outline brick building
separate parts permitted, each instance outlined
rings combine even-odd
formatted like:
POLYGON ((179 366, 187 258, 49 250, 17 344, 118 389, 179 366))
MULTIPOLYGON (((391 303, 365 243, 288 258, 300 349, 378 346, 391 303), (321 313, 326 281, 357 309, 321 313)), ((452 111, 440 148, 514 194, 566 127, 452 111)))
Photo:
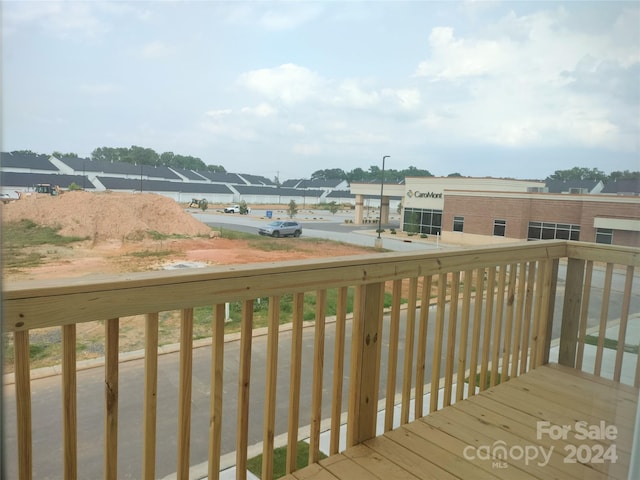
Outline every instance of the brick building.
POLYGON ((441 233, 443 242, 470 244, 500 243, 514 241, 546 239, 566 239, 635 247, 640 246, 640 196, 592 195, 571 195, 565 194, 462 191, 450 190, 445 192, 441 233))

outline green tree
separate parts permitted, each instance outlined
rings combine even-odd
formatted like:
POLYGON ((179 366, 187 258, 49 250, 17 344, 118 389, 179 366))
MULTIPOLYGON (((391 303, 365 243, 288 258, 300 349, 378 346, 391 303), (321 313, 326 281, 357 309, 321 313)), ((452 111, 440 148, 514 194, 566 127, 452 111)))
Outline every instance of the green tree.
POLYGON ((549 180, 559 180, 563 181, 576 180, 594 180, 598 181, 601 180, 605 181, 607 179, 607 175, 603 172, 596 168, 573 167, 572 169, 566 170, 556 170, 553 174, 546 178, 549 180))
POLYGON ((298 212, 298 208, 296 203, 293 199, 289 202, 287 212, 290 218, 293 219, 294 217, 298 212))
POLYGON ((635 180, 640 179, 640 171, 632 171, 627 170, 623 171, 617 171, 611 172, 606 181, 627 180, 635 180))
POLYGON ((330 203, 329 201, 328 207, 329 211, 333 214, 337 213, 338 209, 339 211, 339 206, 335 201, 331 201, 330 203))
POLYGON ((249 213, 249 209, 247 205, 246 201, 242 200, 239 204, 240 210, 239 214, 247 214, 249 213))
POLYGON ((119 162, 124 160, 121 160, 122 152, 121 148, 104 147, 100 147, 93 150, 91 154, 91 158, 96 161, 115 162, 119 162))
POLYGON ((312 173, 311 180, 338 180, 336 179, 342 180, 346 178, 346 174, 342 169, 338 168, 334 168, 332 169, 328 169, 318 170, 312 173))
POLYGON ((51 155, 59 159, 66 158, 79 158, 78 154, 74 153, 63 153, 56 151, 54 151, 51 155))
POLYGON ((136 146, 133 144, 127 153, 127 162, 139 165, 144 165, 157 166, 159 163, 159 156, 153 149, 136 146))

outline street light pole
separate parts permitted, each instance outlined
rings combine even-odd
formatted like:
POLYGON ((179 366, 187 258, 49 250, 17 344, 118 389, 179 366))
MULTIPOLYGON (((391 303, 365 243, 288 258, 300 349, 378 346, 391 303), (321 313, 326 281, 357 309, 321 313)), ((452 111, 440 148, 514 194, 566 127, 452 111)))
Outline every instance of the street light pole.
POLYGON ((381 224, 382 218, 383 198, 384 176, 385 164, 385 160, 386 158, 390 158, 390 156, 386 155, 382 157, 382 173, 381 178, 380 201, 379 223, 378 232, 378 238, 377 236, 379 243, 381 240, 381 224))

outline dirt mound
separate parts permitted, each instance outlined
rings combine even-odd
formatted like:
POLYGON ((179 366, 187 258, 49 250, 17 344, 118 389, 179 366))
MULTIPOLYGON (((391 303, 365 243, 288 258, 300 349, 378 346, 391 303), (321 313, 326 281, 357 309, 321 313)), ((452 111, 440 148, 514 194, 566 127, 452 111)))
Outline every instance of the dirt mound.
POLYGON ((40 195, 34 194, 2 207, 2 221, 13 221, 28 219, 40 225, 60 227, 59 234, 66 236, 88 237, 96 241, 142 238, 147 232, 153 231, 168 235, 174 234, 191 236, 206 235, 210 232, 210 228, 187 213, 173 200, 159 195, 147 193, 137 194, 106 192, 95 193, 80 191, 70 191, 58 196, 40 195))

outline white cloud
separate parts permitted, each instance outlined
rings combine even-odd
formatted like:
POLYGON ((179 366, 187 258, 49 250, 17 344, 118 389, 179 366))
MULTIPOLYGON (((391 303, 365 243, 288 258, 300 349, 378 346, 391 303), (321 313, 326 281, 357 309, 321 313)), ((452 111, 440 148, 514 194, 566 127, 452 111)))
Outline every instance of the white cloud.
POLYGON ((294 3, 285 2, 276 4, 269 4, 277 8, 269 9, 261 15, 258 23, 264 28, 271 30, 291 30, 299 27, 311 21, 320 15, 323 10, 321 4, 313 3, 294 3))
POLYGON ((149 59, 153 59, 164 58, 172 55, 176 50, 173 46, 167 44, 161 41, 155 41, 144 44, 140 51, 140 55, 144 58, 149 59))
POLYGON ((263 102, 255 107, 246 107, 241 110, 243 113, 247 113, 259 117, 269 117, 277 115, 278 110, 267 103, 263 102))
POLYGON ((277 100, 285 104, 290 105, 302 102, 318 96, 319 92, 323 87, 324 82, 317 74, 306 68, 289 63, 278 67, 255 70, 242 74, 239 79, 239 83, 249 89, 270 99, 277 100))
POLYGON ((289 124, 288 129, 289 127, 289 130, 295 133, 305 133, 306 131, 306 129, 304 125, 300 124, 289 124))
MULTIPOLYGON (((416 69, 415 78, 429 80, 422 90, 428 93, 433 82, 456 87, 466 94, 440 103, 440 109, 446 108, 454 117, 441 116, 436 110, 422 116, 421 124, 450 138, 453 130, 457 139, 506 146, 558 146, 567 144, 616 148, 629 143, 611 120, 612 95, 601 95, 608 88, 604 78, 595 78, 594 69, 604 60, 615 65, 638 62, 639 55, 637 41, 634 49, 620 44, 612 45, 610 36, 604 33, 592 34, 569 28, 566 21, 570 16, 565 10, 559 9, 520 16, 511 12, 491 27, 468 36, 457 35, 452 27, 434 27, 429 37, 429 55, 416 69), (594 88, 588 95, 576 88, 594 88)), ((633 74, 608 67, 606 73, 615 72, 621 77, 633 74)), ((623 78, 616 78, 615 90, 626 83, 623 78)))
POLYGON ((384 97, 389 98, 402 109, 407 110, 417 110, 421 105, 422 96, 418 89, 383 89, 382 94, 384 97))
POLYGON ((337 90, 332 98, 332 102, 334 105, 347 107, 362 108, 370 108, 380 103, 380 96, 376 91, 370 90, 368 91, 362 87, 359 81, 354 79, 344 79, 338 86, 337 90))
POLYGON ((114 93, 120 91, 121 87, 118 85, 110 83, 97 83, 95 84, 84 84, 79 87, 81 92, 91 95, 106 95, 114 93))
POLYGON ((231 114, 234 112, 230 109, 219 109, 217 110, 210 110, 205 113, 208 117, 217 117, 226 116, 231 114))
POLYGON ((291 152, 298 155, 310 156, 319 155, 322 151, 322 147, 316 143, 296 143, 291 147, 291 152))

